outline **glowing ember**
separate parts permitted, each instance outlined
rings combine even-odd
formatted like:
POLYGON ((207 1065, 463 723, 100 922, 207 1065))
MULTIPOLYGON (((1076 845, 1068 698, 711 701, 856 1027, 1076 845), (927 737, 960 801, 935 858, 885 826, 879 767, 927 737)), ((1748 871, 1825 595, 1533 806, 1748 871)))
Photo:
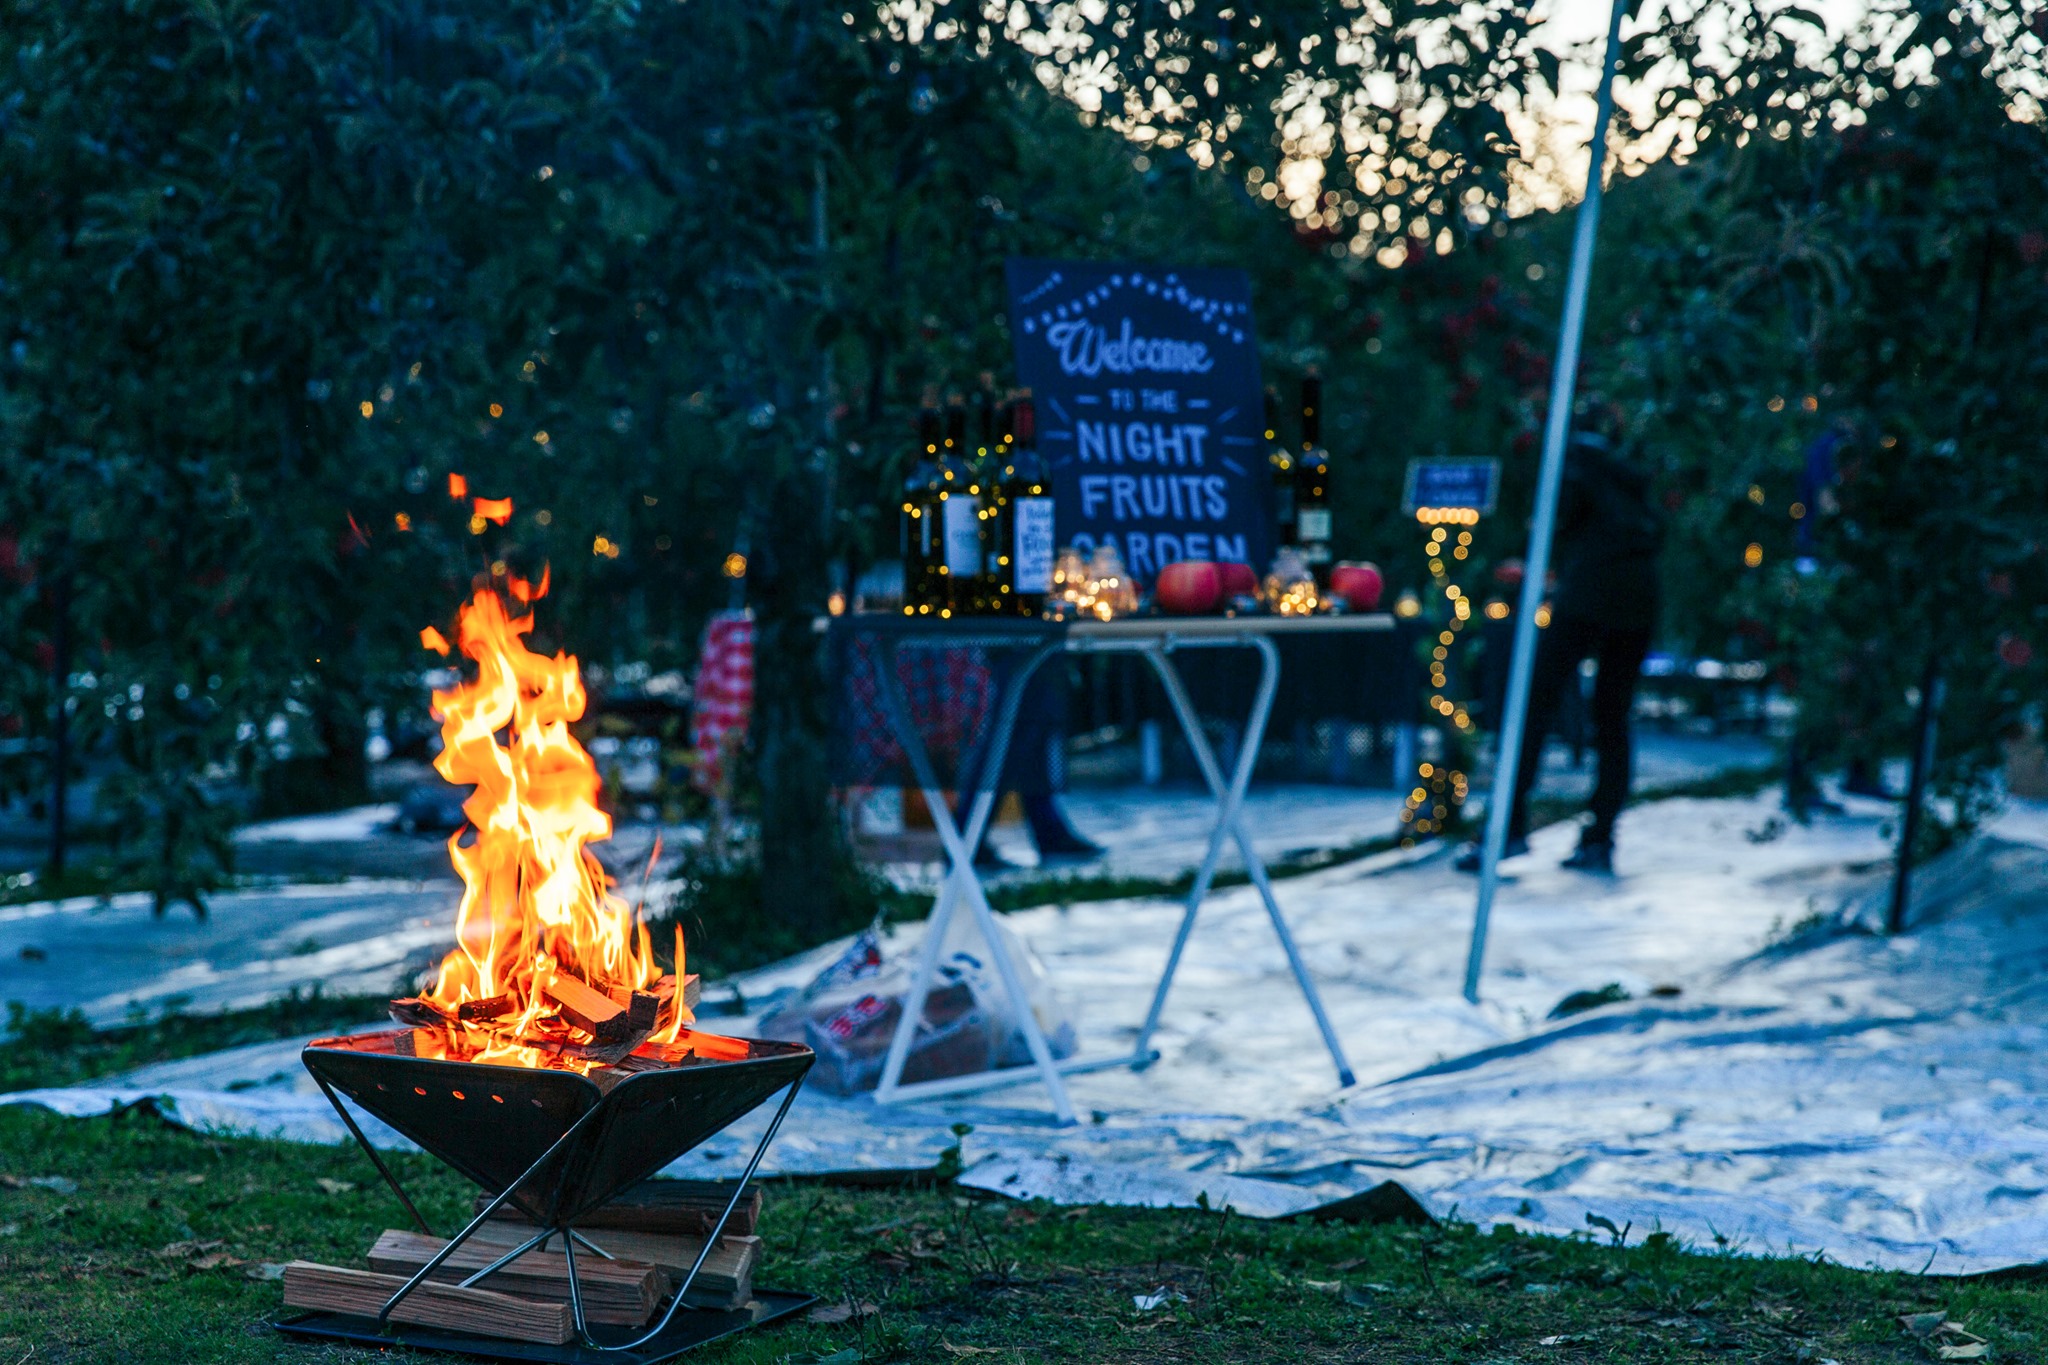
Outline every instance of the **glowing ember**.
MULTIPOLYGON (((474 678, 433 696, 445 745, 434 766, 450 783, 475 786, 463 807, 471 826, 449 840, 450 856, 466 887, 458 917, 458 945, 443 961, 434 988, 415 1004, 437 1014, 444 1045, 467 1060, 587 1070, 614 1057, 585 1055, 606 1045, 676 1044, 691 1016, 683 997, 683 942, 677 930, 674 975, 662 973, 636 910, 611 892, 612 881, 587 845, 611 836, 611 818, 598 806, 598 767, 568 728, 585 714, 586 696, 576 659, 561 652, 550 658, 526 648, 533 616, 510 614, 506 599, 525 605, 547 592, 545 574, 538 584, 511 577, 505 593, 480 587, 459 613, 458 649, 477 666, 474 678)), ((422 644, 445 651, 447 642, 429 627, 422 644)))

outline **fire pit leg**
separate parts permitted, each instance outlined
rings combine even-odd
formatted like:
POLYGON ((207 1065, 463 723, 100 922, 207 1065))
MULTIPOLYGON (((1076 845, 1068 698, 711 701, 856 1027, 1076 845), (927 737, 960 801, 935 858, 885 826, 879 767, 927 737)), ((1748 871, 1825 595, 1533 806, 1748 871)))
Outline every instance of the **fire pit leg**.
POLYGON ((605 1260, 618 1260, 616 1256, 591 1241, 581 1233, 572 1228, 565 1230, 565 1246, 570 1240, 580 1244, 587 1250, 605 1260))
POLYGON ((800 1079, 788 1087, 781 1103, 756 1148, 721 1215, 705 1237, 704 1244, 691 1268, 674 1290, 669 1306, 655 1325, 642 1335, 629 1342, 604 1346, 593 1339, 585 1322, 575 1261, 574 1240, 581 1240, 572 1232, 565 1238, 572 1313, 579 1338, 585 1346, 598 1351, 613 1352, 634 1350, 661 1335, 684 1303, 687 1292, 718 1241, 793 1103, 802 1083, 800 1079))
POLYGON ((566 1259, 568 1285, 572 1318, 580 1339, 587 1345, 600 1350, 605 1349, 591 1338, 585 1320, 585 1313, 580 1291, 580 1276, 577 1266, 574 1239, 565 1235, 563 1251, 566 1259))
MULTIPOLYGON (((376 1319, 380 1327, 387 1325, 391 1314, 398 1304, 423 1282, 509 1200, 514 1192, 577 1136, 586 1123, 604 1110, 601 1105, 590 1108, 580 1117, 517 1179, 512 1181, 458 1233, 451 1239, 384 1304, 376 1319)), ((572 1258, 570 1278, 573 1292, 575 1283, 572 1258)))
POLYGON ((400 1184, 367 1139, 326 1080, 315 1073, 316 1082, 349 1131, 404 1207, 420 1231, 427 1236, 433 1236, 431 1229, 400 1184))
POLYGON ((472 1287, 537 1245, 544 1243, 555 1235, 556 1229, 552 1227, 542 1229, 526 1241, 462 1280, 459 1287, 472 1287))

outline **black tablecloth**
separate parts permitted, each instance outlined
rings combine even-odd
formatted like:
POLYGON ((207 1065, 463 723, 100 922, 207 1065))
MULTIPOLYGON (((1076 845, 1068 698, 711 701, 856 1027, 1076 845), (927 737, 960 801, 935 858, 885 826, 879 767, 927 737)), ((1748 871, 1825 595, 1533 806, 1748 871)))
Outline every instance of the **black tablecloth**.
MULTIPOLYGON (((1400 621, 1394 630, 1277 637, 1281 663, 1280 686, 1270 726, 1279 733, 1303 723, 1342 721, 1365 725, 1403 724, 1419 720, 1421 671, 1417 653, 1422 629, 1400 621)), ((1260 661, 1254 651, 1210 649, 1176 654, 1176 663, 1199 713, 1237 721, 1248 713, 1259 677, 1260 661)), ((1167 715, 1165 697, 1154 686, 1151 717, 1167 715)))
MULTIPOLYGON (((1066 627, 1056 622, 993 620, 936 621, 879 614, 834 617, 828 631, 828 685, 833 691, 835 781, 848 786, 914 786, 915 774, 889 723, 877 670, 887 642, 893 644, 909 714, 944 785, 966 790, 988 779, 981 767, 1004 686, 1036 648, 1060 638, 1066 627)), ((1418 722, 1421 718, 1424 627, 1403 620, 1390 631, 1286 634, 1275 637, 1281 660, 1280 688, 1267 732, 1281 743, 1325 725, 1380 727, 1418 722)), ((1003 789, 1033 794, 1064 787, 1056 739, 1156 721, 1173 731, 1172 708, 1150 666, 1132 654, 1055 654, 1040 667, 1025 691, 1003 771, 1003 789)), ((1260 674, 1260 656, 1251 648, 1178 649, 1172 656, 1200 716, 1229 728, 1240 724, 1249 712, 1260 674)))

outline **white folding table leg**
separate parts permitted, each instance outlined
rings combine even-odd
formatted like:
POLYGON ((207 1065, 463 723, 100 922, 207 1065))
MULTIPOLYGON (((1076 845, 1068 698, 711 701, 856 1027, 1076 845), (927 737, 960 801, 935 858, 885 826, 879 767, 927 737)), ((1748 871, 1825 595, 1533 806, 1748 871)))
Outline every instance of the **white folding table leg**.
POLYGON ((1024 687, 1033 671, 1058 648, 1056 643, 1041 646, 1021 667, 1004 692, 984 762, 985 779, 979 783, 964 833, 955 822, 901 690, 893 642, 885 642, 879 665, 879 681, 887 714, 919 781, 949 861, 949 871, 928 926, 926 939, 875 1093, 877 1102, 887 1102, 902 1093, 901 1076, 937 970, 945 932, 959 897, 964 895, 984 932, 990 954, 1019 1019, 1033 1063, 1047 1087, 1058 1121, 1064 1126, 1077 1122, 1070 1098, 1017 970, 1004 948, 993 915, 973 866, 973 856, 993 813, 1003 765, 1024 687))
POLYGON ((1211 887, 1225 837, 1234 839, 1336 1068, 1342 1087, 1353 1085, 1355 1078, 1277 903, 1266 868, 1242 825, 1242 807, 1277 692, 1279 661, 1277 648, 1267 636, 1254 636, 1250 642, 1261 654, 1262 671, 1240 751, 1227 784, 1182 680, 1163 647, 1145 651, 1169 697, 1207 785, 1218 800, 1218 812, 1201 865, 1136 1049, 1141 1058, 1150 1052, 1150 1044, 1202 902, 1211 887))
MULTIPOLYGON (((942 948, 957 902, 957 873, 950 864, 928 922, 915 969, 874 1095, 878 1103, 890 1103, 896 1096, 900 1080, 937 969, 942 948)), ((933 808, 935 823, 944 807, 943 793, 925 792, 926 800, 933 808)))
POLYGON ((1218 802, 1218 815, 1212 829, 1174 941, 1134 1051, 1142 1059, 1152 1052, 1151 1041, 1202 903, 1211 887, 1229 827, 1229 813, 1234 800, 1241 800, 1259 749, 1265 720, 1277 688, 1277 672, 1265 669, 1255 696, 1246 739, 1230 782, 1226 785, 1185 686, 1162 644, 1155 644, 1142 652, 1161 682, 1203 777, 1218 802))
POLYGON ((1337 1070, 1340 1087, 1351 1087, 1356 1079, 1295 942, 1278 905, 1266 868, 1254 850, 1240 819, 1234 819, 1232 829, 1246 862, 1249 874, 1260 895, 1278 938, 1337 1070))
POLYGON ((964 886, 970 905, 989 945, 990 955, 1017 1014, 1033 1063, 1043 1078, 1052 1101, 1057 1122, 1064 1127, 1074 1125, 1077 1121, 1061 1070, 1039 1025, 1019 970, 1003 946, 994 914, 977 879, 969 879, 964 886))

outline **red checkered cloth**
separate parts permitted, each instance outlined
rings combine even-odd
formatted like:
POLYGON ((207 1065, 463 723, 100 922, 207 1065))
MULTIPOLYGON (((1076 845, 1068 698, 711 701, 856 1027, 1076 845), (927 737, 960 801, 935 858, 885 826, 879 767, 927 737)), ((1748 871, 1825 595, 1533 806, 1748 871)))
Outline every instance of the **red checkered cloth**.
MULTIPOLYGON (((997 679, 986 650, 975 647, 933 647, 928 644, 905 644, 897 650, 897 671, 907 710, 940 774, 954 773, 985 739, 998 699, 997 679)), ((912 785, 916 779, 906 755, 889 722, 880 687, 878 647, 872 636, 855 638, 843 683, 846 724, 850 727, 850 784, 860 786, 912 785)))
POLYGON ((706 793, 724 789, 727 759, 745 740, 750 719, 754 688, 753 625, 750 611, 730 610, 714 614, 704 628, 692 721, 692 742, 698 758, 692 773, 692 784, 706 793))

